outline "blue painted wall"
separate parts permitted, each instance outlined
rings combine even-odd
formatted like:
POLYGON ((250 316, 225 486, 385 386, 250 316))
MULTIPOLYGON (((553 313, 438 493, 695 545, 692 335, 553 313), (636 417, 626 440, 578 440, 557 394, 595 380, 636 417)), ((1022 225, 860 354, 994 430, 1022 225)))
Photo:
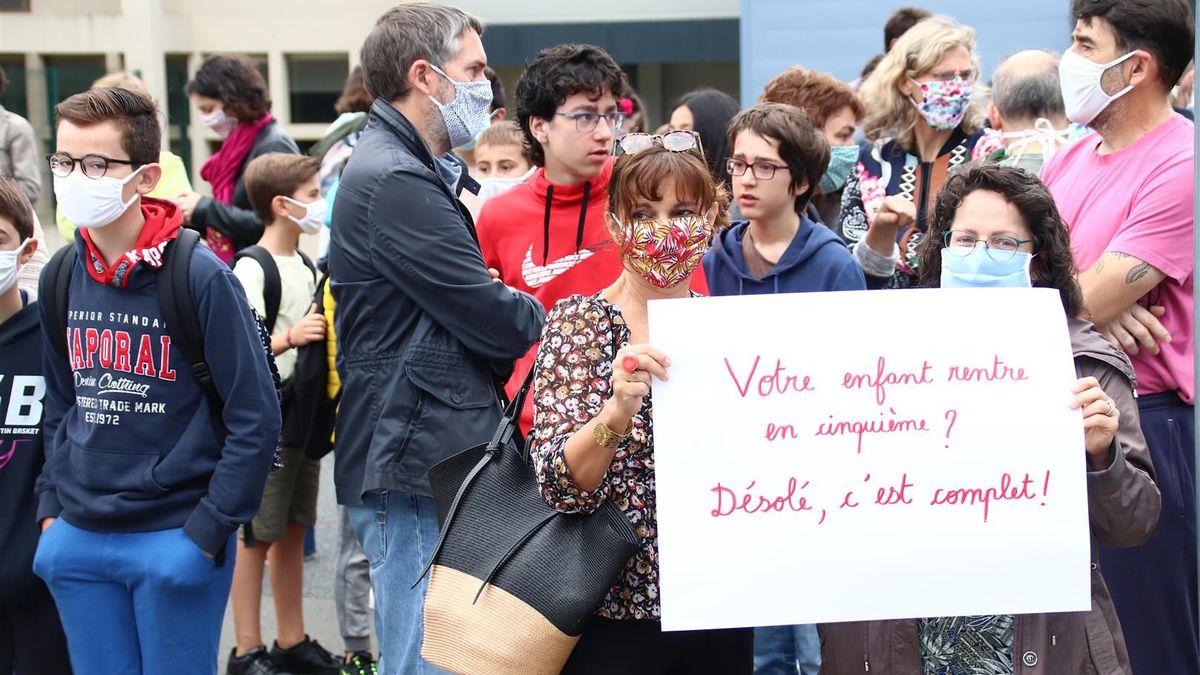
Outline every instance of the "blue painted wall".
POLYGON ((902 0, 741 0, 741 92, 743 105, 750 105, 757 99, 767 81, 791 65, 799 65, 830 73, 847 82, 857 78, 864 64, 883 49, 883 26, 892 11, 906 5, 921 6, 935 13, 946 14, 976 29, 985 80, 1002 59, 1014 52, 1029 48, 1041 48, 1061 51, 1068 47, 1072 23, 1069 18, 1069 0, 915 0, 909 3, 902 0))

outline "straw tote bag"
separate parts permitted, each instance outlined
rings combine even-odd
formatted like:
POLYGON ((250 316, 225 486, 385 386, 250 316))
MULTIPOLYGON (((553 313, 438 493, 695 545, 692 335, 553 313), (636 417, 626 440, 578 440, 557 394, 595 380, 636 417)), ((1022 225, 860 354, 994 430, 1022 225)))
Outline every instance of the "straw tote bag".
POLYGON ((525 448, 514 440, 516 424, 532 382, 532 370, 517 396, 510 403, 492 440, 464 451, 432 467, 429 475, 438 511, 441 533, 425 572, 431 575, 424 605, 423 658, 438 667, 462 674, 555 674, 561 670, 587 624, 621 570, 638 549, 637 535, 624 515, 609 502, 590 515, 558 513, 543 500, 525 448))

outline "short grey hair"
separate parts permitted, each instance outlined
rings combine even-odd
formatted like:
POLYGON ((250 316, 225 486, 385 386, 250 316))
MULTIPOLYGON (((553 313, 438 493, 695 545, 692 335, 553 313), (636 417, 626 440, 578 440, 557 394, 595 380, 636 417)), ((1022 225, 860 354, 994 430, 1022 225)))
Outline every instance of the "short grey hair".
POLYGON ((1009 120, 1034 120, 1038 118, 1059 119, 1066 115, 1061 89, 1058 66, 1059 58, 1057 54, 1045 52, 1053 58, 1044 71, 1019 73, 1005 68, 1003 63, 997 68, 992 81, 992 102, 1002 117, 1009 120))
POLYGON ((406 97, 410 89, 407 79, 407 73, 415 61, 424 59, 440 67, 461 50, 461 35, 470 28, 482 36, 485 27, 480 19, 456 7, 425 2, 414 2, 398 5, 382 15, 364 42, 360 55, 365 87, 371 96, 391 101, 406 97))

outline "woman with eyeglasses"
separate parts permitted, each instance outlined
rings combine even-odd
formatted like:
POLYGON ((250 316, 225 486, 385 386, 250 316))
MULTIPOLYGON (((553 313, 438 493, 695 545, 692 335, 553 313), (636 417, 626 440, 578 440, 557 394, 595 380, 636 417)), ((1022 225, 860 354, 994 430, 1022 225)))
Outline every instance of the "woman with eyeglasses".
POLYGON ((864 273, 842 241, 828 229, 804 215, 830 160, 830 148, 823 135, 811 125, 805 112, 793 106, 766 102, 737 114, 728 125, 728 140, 733 155, 725 162, 733 182, 733 195, 746 220, 738 222, 722 234, 704 260, 704 271, 712 295, 733 295, 854 290, 865 289, 864 273))
POLYGON ((695 132, 679 131, 660 136, 629 134, 619 142, 610 187, 606 220, 624 269, 610 285, 594 295, 575 295, 559 301, 548 315, 534 369, 534 421, 529 448, 544 500, 565 513, 591 513, 609 500, 632 522, 641 546, 621 572, 573 652, 562 673, 718 673, 736 675, 752 672, 752 632, 748 629, 665 633, 661 629, 651 378, 668 379, 670 358, 648 343, 647 302, 658 298, 688 298, 690 281, 716 230, 723 226, 727 197, 708 169, 695 132))
POLYGON ((984 129, 984 114, 972 98, 979 72, 974 30, 945 17, 933 17, 923 20, 899 38, 858 92, 867 112, 863 123, 864 133, 874 143, 863 148, 843 193, 841 212, 836 229, 847 242, 864 269, 869 288, 906 288, 912 286, 920 269, 918 251, 937 192, 951 169, 974 159, 983 159, 1003 146, 999 133, 984 129))
MULTIPOLYGON (((1078 286, 1068 234, 1049 192, 1037 178, 1016 167, 981 164, 955 171, 942 189, 931 217, 929 237, 920 245, 920 287, 1044 287, 1058 290, 1067 319, 1078 379, 1070 395, 1084 422, 1083 453, 1079 470, 1086 471, 1092 551, 1091 574, 1092 604, 1088 612, 1048 614, 926 618, 822 625, 823 673, 879 672, 891 675, 943 675, 979 673, 1045 672, 1056 675, 1131 674, 1131 667, 1123 635, 1096 556, 1097 546, 1134 547, 1148 539, 1158 520, 1161 502, 1132 387, 1133 370, 1126 354, 1106 341, 1089 323, 1079 318, 1084 303, 1078 286)), ((931 555, 954 555, 952 545, 931 548, 931 555)), ((996 307, 999 312, 1020 313, 1020 306, 996 307)), ((987 291, 977 291, 981 302, 988 302, 987 291)))

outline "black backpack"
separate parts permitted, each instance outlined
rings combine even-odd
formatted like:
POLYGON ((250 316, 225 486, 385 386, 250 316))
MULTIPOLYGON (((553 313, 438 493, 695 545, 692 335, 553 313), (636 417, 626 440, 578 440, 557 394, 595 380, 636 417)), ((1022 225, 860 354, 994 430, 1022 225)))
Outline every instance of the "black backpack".
MULTIPOLYGON (((268 334, 273 334, 281 302, 282 286, 279 269, 270 252, 261 246, 255 245, 238 251, 231 263, 231 267, 235 266, 238 260, 245 258, 250 258, 256 261, 264 272, 264 301, 266 313, 264 319, 268 334)), ((316 269, 312 261, 302 252, 298 250, 296 252, 316 280, 316 269)))
MULTIPOLYGON (((212 420, 219 438, 223 440, 227 432, 222 421, 223 402, 212 380, 211 372, 204 356, 204 336, 198 321, 189 285, 190 260, 200 238, 196 231, 183 228, 176 239, 166 245, 158 285, 159 307, 174 347, 178 348, 209 401, 212 420)), ((56 252, 43 270, 39 300, 43 303, 50 333, 56 336, 54 343, 61 357, 69 360, 66 336, 70 285, 77 253, 74 245, 69 243, 56 252)), ((251 309, 255 316, 259 334, 277 392, 282 387, 270 345, 270 336, 261 318, 251 309)), ((279 451, 276 447, 274 468, 281 467, 279 451)))
MULTIPOLYGON (((340 390, 331 398, 328 392, 329 376, 328 345, 326 340, 319 340, 299 348, 295 370, 291 380, 294 388, 291 412, 284 420, 283 435, 285 446, 303 448, 308 459, 319 460, 333 449, 332 436, 335 425, 337 408, 342 394, 340 390)), ((325 290, 329 276, 323 276, 318 283, 314 299, 318 312, 325 314, 325 290)))

